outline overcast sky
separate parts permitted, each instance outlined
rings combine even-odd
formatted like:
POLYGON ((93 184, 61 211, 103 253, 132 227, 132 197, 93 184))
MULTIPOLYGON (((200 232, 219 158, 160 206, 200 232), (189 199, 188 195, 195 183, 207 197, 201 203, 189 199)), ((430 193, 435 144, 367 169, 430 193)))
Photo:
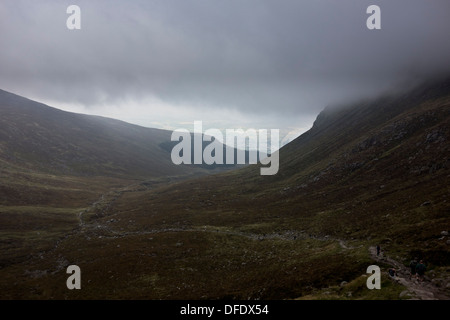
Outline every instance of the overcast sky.
POLYGON ((147 126, 172 129, 192 126, 194 120, 203 120, 205 127, 230 128, 281 128, 283 137, 287 132, 300 132, 309 128, 317 115, 324 107, 382 92, 390 87, 408 84, 429 76, 450 71, 450 0, 371 0, 166 0, 154 1, 122 0, 69 1, 31 0, 0 0, 0 88, 67 110, 108 116, 147 126), (367 7, 376 3, 381 9, 381 30, 370 30, 366 27, 367 7), (66 9, 71 3, 81 7, 81 30, 68 30, 66 9))

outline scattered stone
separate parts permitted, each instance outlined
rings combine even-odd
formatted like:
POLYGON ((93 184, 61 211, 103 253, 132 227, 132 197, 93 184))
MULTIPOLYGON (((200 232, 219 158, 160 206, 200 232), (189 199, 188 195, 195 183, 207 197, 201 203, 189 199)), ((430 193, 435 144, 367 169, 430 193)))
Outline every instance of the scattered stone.
POLYGON ((443 236, 447 236, 449 234, 448 231, 442 231, 441 234, 443 236))
POLYGON ((431 204, 431 202, 429 201, 425 201, 425 202, 420 205, 423 206, 427 206, 431 204))
POLYGON ((352 292, 348 292, 347 295, 347 297, 352 297, 352 292))
POLYGON ((440 278, 434 278, 436 279, 432 279, 431 282, 438 287, 443 287, 445 282, 444 283, 444 279, 440 278))
POLYGON ((342 281, 340 285, 340 287, 342 287, 346 285, 347 284, 349 283, 346 281, 342 281))
POLYGON ((405 297, 411 297, 411 293, 407 290, 402 291, 399 295, 399 298, 405 298, 403 297, 407 298, 405 297))

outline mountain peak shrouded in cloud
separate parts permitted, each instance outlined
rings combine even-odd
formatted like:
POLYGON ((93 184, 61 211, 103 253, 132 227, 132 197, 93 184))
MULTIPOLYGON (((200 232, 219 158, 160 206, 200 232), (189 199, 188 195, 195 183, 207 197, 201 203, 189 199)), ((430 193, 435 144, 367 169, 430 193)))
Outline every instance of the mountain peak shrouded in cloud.
POLYGON ((82 30, 68 30, 66 25, 68 1, 5 1, 0 3, 0 87, 66 109, 110 116, 141 124, 168 123, 167 127, 178 127, 181 122, 200 120, 205 122, 222 119, 217 127, 243 126, 248 127, 298 128, 306 127, 326 105, 380 93, 393 86, 409 86, 421 80, 450 71, 450 44, 447 40, 450 24, 447 15, 450 5, 448 1, 326 1, 156 1, 76 1, 81 10, 82 30), (381 7, 381 30, 368 30, 366 9, 371 3, 381 7))

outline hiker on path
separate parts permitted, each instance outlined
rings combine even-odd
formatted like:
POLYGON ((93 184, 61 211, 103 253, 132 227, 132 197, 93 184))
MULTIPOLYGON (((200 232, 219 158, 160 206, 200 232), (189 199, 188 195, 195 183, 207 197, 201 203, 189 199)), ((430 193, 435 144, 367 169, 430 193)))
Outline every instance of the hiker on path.
POLYGON ((423 282, 424 278, 424 274, 426 270, 426 267, 422 260, 421 259, 418 265, 417 263, 416 270, 417 274, 420 282, 423 282))
POLYGON ((396 269, 392 268, 391 267, 388 271, 388 272, 390 276, 391 277, 395 279, 395 277, 399 277, 398 276, 396 269))
POLYGON ((414 258, 410 263, 410 278, 409 276, 410 280, 413 278, 417 278, 416 273, 416 267, 418 263, 417 258, 414 258))
POLYGON ((381 249, 379 245, 377 243, 376 248, 377 252, 377 256, 379 256, 381 249))

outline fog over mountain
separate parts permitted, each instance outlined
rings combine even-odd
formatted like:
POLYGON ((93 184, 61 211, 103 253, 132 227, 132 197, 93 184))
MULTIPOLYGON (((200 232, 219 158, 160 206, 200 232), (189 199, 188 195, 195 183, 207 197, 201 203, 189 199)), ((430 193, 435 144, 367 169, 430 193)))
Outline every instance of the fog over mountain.
POLYGON ((450 45, 448 41, 450 4, 447 0, 423 1, 412 0, 390 1, 321 1, 255 0, 210 1, 188 0, 156 1, 59 1, 4 0, 0 4, 0 88, 67 110, 109 116, 131 122, 159 128, 189 127, 194 120, 202 120, 208 125, 220 128, 235 127, 283 128, 285 134, 289 131, 303 131, 309 128, 317 115, 325 106, 380 93, 392 87, 402 88, 450 70, 450 45), (381 30, 368 30, 366 8, 373 3, 381 7, 381 30), (81 30, 68 30, 66 9, 71 3, 81 7, 81 30))

